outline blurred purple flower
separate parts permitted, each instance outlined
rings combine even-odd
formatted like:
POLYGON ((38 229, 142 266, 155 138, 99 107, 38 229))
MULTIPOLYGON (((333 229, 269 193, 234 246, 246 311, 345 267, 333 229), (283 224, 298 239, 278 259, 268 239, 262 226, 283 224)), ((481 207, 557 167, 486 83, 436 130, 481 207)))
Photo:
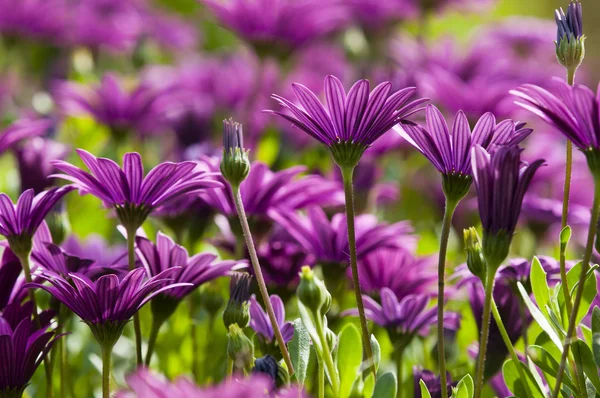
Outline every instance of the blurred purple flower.
POLYGON ((15 149, 18 165, 22 192, 28 189, 33 189, 36 194, 41 192, 52 185, 52 180, 48 178, 54 172, 54 167, 51 163, 52 160, 64 159, 69 149, 62 143, 45 138, 39 137, 34 137, 23 143, 23 145, 15 149))
POLYGON ((193 162, 172 163, 168 162, 162 163, 155 167, 145 176, 141 156, 137 153, 126 153, 123 158, 123 168, 113 161, 106 158, 97 158, 85 150, 77 149, 77 153, 92 173, 86 172, 64 161, 53 161, 54 166, 66 174, 58 174, 57 177, 73 182, 71 186, 79 189, 81 194, 91 194, 101 199, 106 207, 115 209, 120 220, 126 228, 136 230, 154 210, 184 194, 212 188, 221 188, 223 184, 213 179, 213 174, 196 169, 197 164, 193 162))
POLYGON ((359 272, 362 291, 371 295, 378 295, 382 288, 389 288, 400 300, 409 295, 433 295, 436 291, 437 272, 435 259, 431 257, 416 257, 407 250, 402 248, 383 248, 363 257, 359 264, 359 272))
POLYGON ((163 47, 178 51, 192 50, 198 43, 198 33, 195 27, 182 18, 176 17, 160 11, 156 12, 146 12, 143 18, 144 30, 144 34, 152 39, 163 47))
POLYGON ((102 78, 99 85, 92 87, 68 81, 56 83, 53 89, 53 95, 62 113, 69 116, 90 115, 98 122, 109 127, 115 139, 120 139, 133 132, 144 135, 162 132, 165 127, 164 112, 167 106, 163 100, 166 92, 144 81, 139 82, 132 90, 126 89, 124 82, 113 73, 106 73, 102 78))
POLYGON ((299 273, 302 266, 311 262, 310 257, 301 247, 296 244, 283 241, 276 239, 272 239, 267 242, 258 248, 258 255, 263 275, 267 284, 271 284, 274 289, 284 288, 294 291, 299 280, 299 273))
POLYGON ((161 294, 166 297, 178 302, 204 283, 225 275, 235 267, 238 262, 231 260, 215 262, 217 256, 210 253, 200 253, 190 257, 184 247, 176 244, 171 238, 159 231, 156 238, 156 244, 141 236, 136 236, 137 255, 150 277, 158 276, 164 271, 173 268, 178 269, 170 277, 169 283, 188 283, 189 285, 171 289, 161 294))
POLYGON ((11 303, 0 316, 0 367, 1 371, 0 384, 0 395, 10 397, 20 397, 33 375, 52 347, 57 338, 54 330, 48 331, 50 325, 51 315, 47 311, 39 315, 40 328, 31 319, 33 308, 30 302, 22 306, 18 303, 11 303))
MULTIPOLYGON (((319 175, 309 175, 296 178, 307 169, 303 166, 297 166, 275 172, 271 171, 266 164, 254 162, 247 178, 240 186, 240 191, 248 217, 273 217, 277 213, 287 213, 313 205, 324 206, 335 206, 343 203, 343 194, 340 183, 329 181, 319 175)), ((201 198, 208 204, 219 212, 227 216, 233 216, 237 215, 234 204, 232 192, 229 184, 225 184, 225 188, 206 191, 200 194, 201 198)), ((209 169, 218 172, 218 159, 205 159, 209 169)))
POLYGON ((23 301, 27 294, 26 290, 22 289, 25 279, 21 274, 22 268, 20 261, 9 248, 5 248, 0 262, 0 312, 10 303, 14 302, 18 303, 23 301))
MULTIPOLYGON (((288 234, 290 239, 298 243, 308 253, 314 256, 316 263, 325 264, 347 264, 349 260, 349 254, 347 232, 347 227, 344 214, 336 214, 330 221, 325 213, 321 208, 312 206, 307 209, 307 216, 302 216, 296 213, 289 212, 277 214, 274 219, 283 229, 283 233, 288 234)), ((415 239, 411 234, 413 230, 409 222, 400 222, 393 224, 379 223, 374 215, 365 214, 356 217, 356 234, 357 258, 359 262, 367 255, 379 249, 386 248, 403 248, 412 249, 416 243, 415 239)))
POLYGON ((24 0, 16 2, 9 0, 0 0, 0 31, 3 35, 46 40, 56 43, 63 39, 66 31, 64 30, 67 20, 67 1, 63 0, 24 0))
MULTIPOLYGON (((273 328, 269 316, 256 299, 254 294, 250 299, 250 326, 266 343, 274 342, 275 338, 273 328)), ((280 327, 283 339, 286 343, 292 339, 294 332, 294 327, 292 323, 285 321, 285 307, 280 297, 276 295, 271 295, 270 299, 278 326, 280 327)))
POLYGON ((404 20, 415 18, 420 12, 418 2, 411 0, 391 0, 387 1, 371 0, 350 0, 345 3, 352 14, 352 17, 364 28, 368 30, 377 30, 388 25, 404 20))
POLYGON ((25 139, 40 136, 50 129, 52 125, 52 121, 48 119, 43 119, 23 118, 14 122, 0 133, 0 154, 4 152, 18 142, 25 139))
POLYGON ((277 1, 269 0, 259 0, 250 2, 243 0, 199 0, 213 12, 221 24, 234 31, 238 36, 251 43, 259 50, 282 51, 286 54, 291 50, 305 45, 337 30, 344 26, 348 20, 346 12, 342 4, 334 0, 281 0, 277 1))
MULTIPOLYGON (((421 379, 427 387, 430 394, 431 398, 442 398, 442 392, 440 382, 440 377, 431 371, 415 366, 413 368, 414 390, 414 398, 422 398, 420 386, 421 379)), ((452 388, 453 384, 449 371, 447 377, 447 384, 448 396, 452 396, 452 388)))
POLYGON ((74 256, 93 260, 95 265, 100 268, 121 268, 126 269, 128 265, 127 254, 127 249, 125 245, 117 245, 109 246, 105 239, 100 236, 95 234, 90 234, 84 240, 80 239, 74 235, 70 235, 61 245, 64 251, 74 256))

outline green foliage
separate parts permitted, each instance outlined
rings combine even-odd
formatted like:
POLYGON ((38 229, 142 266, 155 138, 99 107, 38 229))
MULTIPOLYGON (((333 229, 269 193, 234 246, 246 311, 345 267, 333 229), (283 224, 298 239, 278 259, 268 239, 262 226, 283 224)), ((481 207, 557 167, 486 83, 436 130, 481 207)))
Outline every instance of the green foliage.
POLYGON ((297 318, 294 322, 294 334, 292 339, 288 345, 289 351, 294 369, 294 375, 299 384, 303 387, 306 377, 306 375, 310 358, 310 337, 301 320, 297 318))
POLYGON ((353 386, 358 374, 362 360, 362 351, 361 336, 357 327, 352 324, 348 324, 343 328, 338 337, 338 345, 336 362, 340 380, 340 385, 339 398, 346 398, 350 396, 352 391, 353 386))
POLYGON ((372 398, 395 398, 397 391, 397 380, 396 376, 392 373, 388 372, 380 376, 375 384, 375 388, 373 393, 372 398))

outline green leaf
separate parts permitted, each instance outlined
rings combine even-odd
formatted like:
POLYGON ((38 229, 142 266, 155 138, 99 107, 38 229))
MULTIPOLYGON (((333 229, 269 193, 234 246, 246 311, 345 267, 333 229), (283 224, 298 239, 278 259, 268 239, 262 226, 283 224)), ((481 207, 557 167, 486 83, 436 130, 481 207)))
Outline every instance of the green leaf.
POLYGON ((549 304, 550 298, 549 288, 547 282, 547 278, 546 273, 543 268, 538 258, 534 256, 531 267, 530 276, 532 289, 536 302, 542 313, 547 317, 546 306, 549 304))
POLYGON ((600 310, 597 306, 593 309, 592 318, 592 349, 596 364, 600 369, 600 310))
POLYGON ((395 398, 397 391, 397 381, 396 377, 393 373, 389 372, 379 377, 376 383, 372 398, 395 398))
POLYGON ((596 390, 600 391, 600 379, 598 375, 598 369, 595 362, 594 357, 591 350, 583 341, 579 339, 574 343, 572 347, 575 358, 580 362, 584 372, 594 386, 596 390))
POLYGON ((562 230, 560 234, 560 241, 561 247, 564 251, 566 248, 571 237, 572 232, 571 227, 567 225, 562 230))
POLYGON ((373 355, 373 360, 375 367, 376 373, 378 370, 380 365, 381 357, 381 349, 379 343, 376 338, 372 333, 370 341, 373 355))
POLYGON ((587 273, 586 279, 584 283, 584 287, 582 299, 577 313, 576 323, 574 324, 579 324, 589 311, 590 307, 598 292, 597 289, 595 272, 592 271, 587 273))
POLYGON ((361 365, 362 360, 361 337, 360 332, 354 324, 348 324, 343 328, 338 337, 337 367, 340 378, 340 387, 339 398, 346 398, 351 395, 352 389, 361 365))
POLYGON ((421 392, 421 397, 424 398, 431 398, 431 395, 424 381, 420 379, 419 383, 421 392))
POLYGON ((374 377, 372 372, 369 372, 368 376, 364 379, 362 395, 364 397, 372 397, 375 385, 375 382, 374 377))
POLYGON ((521 380, 515 364, 512 360, 507 360, 503 366, 502 372, 506 383, 509 389, 518 397, 524 397, 528 396, 524 383, 526 382, 532 395, 530 398, 545 398, 533 376, 527 366, 521 362, 516 365, 521 367, 527 380, 521 380))
POLYGON ((288 346, 295 373, 294 374, 300 386, 303 386, 305 381, 308 365, 310 358, 310 337, 306 329, 303 324, 301 319, 296 319, 294 322, 294 335, 288 346))
POLYGON ((551 340, 562 353, 562 344, 561 340, 544 315, 537 307, 532 301, 522 284, 519 281, 517 284, 522 297, 524 302, 528 308, 531 314, 534 319, 539 325, 547 334, 551 340))
MULTIPOLYGON (((559 368, 559 362, 560 358, 555 358, 547 351, 543 347, 534 345, 528 347, 528 351, 529 357, 533 362, 537 366, 545 373, 550 377, 555 378, 559 368)), ((575 390, 575 386, 570 373, 567 368, 565 372, 564 382, 570 389, 575 390)))
POLYGON ((473 397, 474 391, 474 384, 471 376, 467 373, 459 382, 455 390, 455 394, 453 394, 453 398, 469 398, 473 397))

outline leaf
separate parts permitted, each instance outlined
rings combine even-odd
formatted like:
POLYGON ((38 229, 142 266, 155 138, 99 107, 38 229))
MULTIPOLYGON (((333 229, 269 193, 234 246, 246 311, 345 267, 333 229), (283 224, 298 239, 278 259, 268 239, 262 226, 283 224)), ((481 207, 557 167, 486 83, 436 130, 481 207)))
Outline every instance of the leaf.
POLYGON ((308 365, 310 358, 310 337, 306 329, 303 324, 301 319, 296 319, 294 322, 294 334, 292 339, 288 345, 292 363, 295 372, 294 374, 300 386, 303 386, 305 381, 308 365))
POLYGON ((532 316, 539 325, 547 334, 552 341, 562 353, 562 343, 556 332, 552 327, 542 312, 538 309, 529 296, 523 286, 519 281, 517 284, 522 297, 524 302, 529 310, 532 316))
MULTIPOLYGON (((528 348, 529 357, 533 362, 533 363, 541 369, 545 373, 550 377, 555 378, 559 368, 559 363, 557 359, 553 357, 553 356, 541 346, 533 345, 528 348)), ((565 376, 563 381, 570 389, 574 390, 575 388, 570 372, 569 373, 568 368, 565 372, 565 376)))
POLYGON ((372 372, 369 372, 368 376, 364 379, 362 395, 364 397, 371 397, 373 394, 375 383, 374 377, 372 372))
POLYGON ((456 392, 453 396, 453 398, 469 398, 473 397, 474 389, 474 384, 471 377, 468 373, 458 383, 456 388, 456 392))
POLYGON ((547 316, 546 307, 549 304, 550 298, 549 288, 547 282, 547 276, 538 258, 534 257, 532 262, 530 274, 531 285, 533 294, 535 298, 536 302, 542 313, 547 316))
POLYGON ((372 398, 395 398, 397 391, 397 381, 396 377, 393 373, 389 372, 379 377, 375 385, 374 392, 372 398))
POLYGON ((424 381, 421 379, 419 382, 421 393, 421 397, 424 398, 431 398, 431 395, 424 381))
POLYGON ((375 371, 377 372, 379 368, 381 359, 381 349, 379 343, 376 338, 372 333, 371 336, 370 340, 373 356, 373 360, 375 367, 375 371))
POLYGON ((595 362, 594 357, 589 347, 582 340, 578 339, 573 345, 573 355, 575 356, 576 360, 580 361, 582 367, 584 372, 594 386, 596 390, 600 391, 600 379, 598 375, 598 369, 595 362))
POLYGON ((600 309, 596 306, 593 311, 592 316, 592 349, 595 360, 597 366, 600 367, 600 309))
POLYGON ((362 351, 361 336, 356 326, 349 324, 343 328, 338 337, 337 367, 340 378, 340 385, 339 398, 348 398, 351 394, 353 385, 358 375, 362 360, 362 351))
POLYGON ((544 398, 544 396, 533 376, 528 368, 521 361, 516 366, 521 366, 527 380, 521 380, 515 364, 512 360, 507 360, 503 366, 502 372, 506 383, 509 389, 518 397, 525 397, 530 396, 530 398, 544 398), (526 382, 532 395, 528 395, 524 383, 526 382))
POLYGON ((572 232, 571 227, 567 224, 562 230, 560 234, 560 241, 561 247, 564 251, 566 248, 571 237, 572 232))
POLYGON ((594 300, 598 292, 597 289, 595 272, 591 271, 593 272, 589 272, 584 283, 584 287, 582 299, 577 313, 576 323, 574 324, 579 324, 589 311, 590 307, 594 300))

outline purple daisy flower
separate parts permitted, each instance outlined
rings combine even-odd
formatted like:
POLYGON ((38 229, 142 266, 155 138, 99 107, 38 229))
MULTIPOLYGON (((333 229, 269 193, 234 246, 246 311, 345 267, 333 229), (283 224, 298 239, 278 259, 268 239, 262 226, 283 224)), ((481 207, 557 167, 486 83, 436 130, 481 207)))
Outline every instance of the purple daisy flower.
POLYGON ((544 160, 537 160, 530 164, 521 165, 520 154, 521 150, 515 146, 499 146, 490 154, 483 147, 476 145, 472 150, 472 165, 475 185, 477 189, 479 212, 484 232, 483 241, 483 253, 492 268, 498 267, 507 256, 512 238, 521 210, 521 204, 532 178, 539 167, 544 164, 544 160))
MULTIPOLYGON (((289 238, 298 243, 308 253, 313 255, 317 263, 324 264, 348 264, 349 258, 347 227, 344 214, 336 214, 330 221, 324 211, 317 207, 309 207, 307 211, 307 217, 296 213, 284 213, 278 214, 275 220, 282 228, 282 234, 287 234, 289 238)), ((374 215, 365 214, 356 217, 356 231, 357 257, 359 261, 376 250, 384 248, 401 248, 412 249, 416 241, 411 235, 413 229, 409 222, 404 221, 389 225, 384 223, 379 223, 374 215)))
MULTIPOLYGON (((262 341, 269 344, 275 342, 275 338, 273 329, 268 315, 261 305, 257 302, 255 294, 250 299, 250 305, 249 309, 250 313, 250 327, 255 331, 262 341)), ((292 339, 294 331, 293 323, 285 321, 285 307, 280 297, 276 295, 271 295, 270 300, 279 326, 284 340, 287 343, 292 339)))
POLYGON ((127 269, 127 249, 125 245, 116 244, 112 246, 107 243, 105 239, 98 235, 94 234, 90 234, 83 241, 74 235, 70 235, 61 245, 62 249, 71 255, 78 257, 91 259, 98 268, 127 269))
POLYGON ((52 121, 48 119, 39 119, 23 118, 25 119, 20 119, 14 122, 0 133, 0 153, 4 152, 18 142, 24 139, 39 136, 43 134, 50 129, 52 125, 52 121))
MULTIPOLYGON (((240 192, 246 213, 249 217, 270 218, 279 213, 287 213, 313 205, 322 206, 335 206, 343 204, 343 195, 341 184, 326 179, 317 175, 298 176, 307 169, 301 165, 275 172, 271 171, 266 164, 253 162, 247 178, 240 185, 240 192)), ((204 191, 200 195, 205 202, 219 212, 229 217, 238 217, 233 200, 233 194, 230 185, 226 183, 224 188, 204 191)), ((219 170, 218 159, 204 159, 208 169, 214 172, 219 170)))
POLYGON ((160 100, 166 91, 144 81, 140 82, 133 90, 129 91, 124 88, 124 84, 115 74, 107 73, 102 78, 99 85, 95 87, 91 87, 71 82, 58 82, 53 89, 53 95, 62 113, 71 116, 90 115, 98 122, 108 126, 115 139, 121 140, 129 133, 133 131, 144 135, 161 132, 165 122, 163 112, 167 105, 160 100))
POLYGON ((340 80, 330 75, 325 78, 325 91, 327 102, 327 110, 314 93, 301 84, 296 83, 292 85, 301 107, 288 100, 277 95, 272 96, 280 105, 291 112, 292 116, 284 112, 268 110, 266 112, 283 117, 330 149, 338 165, 355 167, 363 152, 381 136, 395 125, 421 109, 420 105, 428 100, 421 98, 407 104, 408 99, 416 92, 416 88, 406 88, 391 94, 392 84, 388 82, 381 83, 369 93, 370 85, 368 80, 360 80, 346 93, 340 80))
POLYGON ((36 231, 50 211, 66 193, 71 191, 75 188, 70 186, 64 186, 66 187, 54 188, 36 195, 32 189, 26 190, 19 198, 15 205, 5 193, 0 193, 0 234, 6 237, 9 245, 14 253, 19 257, 29 255, 32 247, 32 240, 36 231))
POLYGON ((54 166, 66 174, 59 174, 54 176, 73 182, 72 187, 78 188, 81 194, 91 194, 101 199, 106 207, 115 209, 121 222, 128 231, 135 231, 153 211, 162 205, 186 193, 194 192, 212 188, 220 188, 224 185, 213 179, 213 174, 195 170, 198 165, 194 162, 186 162, 176 163, 166 162, 154 167, 144 178, 144 170, 141 157, 138 153, 126 153, 123 158, 123 168, 113 161, 105 158, 97 158, 85 150, 78 149, 77 153, 92 173, 86 172, 64 161, 53 161, 54 166))
MULTIPOLYGON (((422 398, 420 386, 420 381, 422 380, 428 388, 431 398, 442 398, 441 381, 440 376, 429 370, 414 366, 413 370, 414 386, 414 398, 422 398)), ((447 396, 452 396, 452 387, 453 385, 450 373, 448 372, 446 377, 447 387, 446 387, 448 391, 447 396)))
POLYGON ((54 330, 48 330, 52 316, 49 312, 40 313, 38 320, 42 326, 38 328, 31 318, 33 310, 33 303, 29 302, 22 306, 18 303, 13 303, 6 307, 0 318, 0 370, 0 395, 8 397, 20 397, 33 375, 52 347, 57 338, 54 330))
POLYGON ((67 19, 67 2, 63 0, 27 0, 16 3, 9 0, 2 0, 0 3, 0 30, 4 35, 47 40, 55 43, 64 38, 67 19))
POLYGON ((14 302, 21 303, 25 298, 27 292, 22 288, 25 280, 21 275, 22 267, 19 259, 9 248, 5 248, 0 262, 0 313, 9 304, 14 302))
POLYGON ((285 241, 276 239, 272 239, 267 242, 258 248, 258 258, 265 281, 274 289, 285 289, 289 292, 294 292, 297 286, 299 279, 299 273, 302 266, 311 262, 310 257, 299 245, 285 241))
POLYGON ((48 178, 54 171, 54 167, 50 161, 66 158, 68 150, 67 146, 52 140, 40 137, 34 137, 15 150, 19 171, 22 192, 28 189, 33 189, 36 194, 41 192, 52 185, 52 180, 48 178))

